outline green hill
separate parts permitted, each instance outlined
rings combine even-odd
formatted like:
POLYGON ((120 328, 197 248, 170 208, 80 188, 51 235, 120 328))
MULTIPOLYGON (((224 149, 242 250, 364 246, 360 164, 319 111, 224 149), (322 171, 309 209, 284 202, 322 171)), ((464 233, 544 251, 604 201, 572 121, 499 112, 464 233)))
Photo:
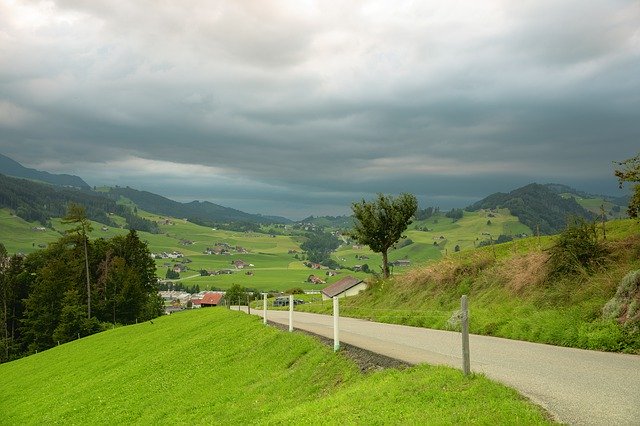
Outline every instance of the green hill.
POLYGON ((155 223, 143 219, 134 213, 130 207, 118 204, 114 201, 90 190, 84 190, 60 187, 22 179, 13 178, 0 174, 0 208, 8 208, 18 216, 28 222, 36 221, 45 226, 50 226, 50 219, 62 217, 66 214, 68 205, 74 203, 84 206, 88 218, 109 226, 119 226, 110 216, 115 214, 125 219, 127 228, 151 232, 158 232, 155 223))
MULTIPOLYGON (((233 222, 245 222, 255 224, 284 223, 293 222, 286 218, 245 213, 239 210, 221 206, 210 202, 193 201, 188 203, 182 203, 145 191, 141 191, 130 188, 115 187, 108 190, 107 195, 116 200, 123 198, 131 201, 141 209, 156 214, 180 218, 186 218, 191 221, 206 226, 213 226, 217 224, 233 222)), ((259 230, 255 226, 252 230, 259 230)))
POLYGON ((595 219, 596 215, 582 207, 572 198, 563 198, 548 187, 544 185, 533 183, 507 193, 495 193, 477 202, 466 208, 467 211, 473 211, 506 208, 526 226, 543 234, 549 235, 557 233, 564 229, 570 216, 576 216, 591 220, 595 219))
POLYGON ((0 423, 9 425, 72 424, 373 424, 391 423, 418 424, 432 421, 439 424, 548 424, 540 409, 527 402, 514 391, 478 375, 465 378, 460 371, 442 367, 419 366, 401 371, 389 370, 362 375, 355 364, 307 335, 283 332, 263 325, 258 317, 219 308, 208 308, 164 317, 136 325, 113 329, 15 361, 0 365, 0 423))

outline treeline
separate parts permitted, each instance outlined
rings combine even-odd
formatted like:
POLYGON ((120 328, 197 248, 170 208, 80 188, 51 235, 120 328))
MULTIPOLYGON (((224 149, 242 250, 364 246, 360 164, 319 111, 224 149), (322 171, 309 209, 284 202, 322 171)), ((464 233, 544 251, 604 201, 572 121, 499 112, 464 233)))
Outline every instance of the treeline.
POLYGON ((590 221, 595 219, 595 215, 582 207, 572 198, 562 198, 545 186, 535 183, 515 190, 507 194, 503 193, 495 193, 476 203, 466 208, 467 211, 476 211, 482 209, 489 209, 506 208, 524 224, 535 231, 539 230, 540 234, 555 234, 566 228, 568 219, 572 217, 580 217, 590 221))
POLYGON ((110 218, 110 213, 123 217, 126 221, 128 228, 153 233, 160 233, 157 223, 140 217, 133 212, 130 207, 118 204, 113 200, 93 191, 59 187, 51 185, 20 179, 13 178, 0 174, 0 207, 9 208, 19 217, 29 222, 36 221, 47 227, 51 226, 51 217, 64 217, 68 205, 73 203, 84 205, 88 219, 113 227, 119 226, 110 218))
POLYGON ((127 235, 89 241, 80 233, 67 234, 46 249, 35 252, 27 256, 17 255, 9 256, 4 246, 0 244, 0 363, 50 348, 56 345, 101 331, 116 324, 129 324, 154 318, 163 312, 163 303, 157 292, 156 283, 155 264, 145 243, 141 241, 135 231, 130 231, 127 235), (89 272, 88 287, 85 260, 85 242, 89 272))

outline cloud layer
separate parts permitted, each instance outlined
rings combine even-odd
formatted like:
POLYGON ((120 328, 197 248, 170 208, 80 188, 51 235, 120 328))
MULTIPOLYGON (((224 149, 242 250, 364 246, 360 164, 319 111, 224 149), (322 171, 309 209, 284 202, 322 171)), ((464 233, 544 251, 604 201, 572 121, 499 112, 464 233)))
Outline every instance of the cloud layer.
POLYGON ((348 213, 350 202, 377 193, 414 192, 425 205, 459 206, 498 190, 509 190, 531 181, 571 183, 582 189, 612 193, 616 190, 611 161, 635 156, 640 146, 640 7, 638 1, 595 0, 587 5, 578 1, 428 1, 422 2, 208 1, 164 2, 150 1, 0 1, 0 151, 24 164, 55 172, 76 173, 92 184, 120 184, 151 190, 180 200, 209 200, 248 211, 292 216, 348 213))

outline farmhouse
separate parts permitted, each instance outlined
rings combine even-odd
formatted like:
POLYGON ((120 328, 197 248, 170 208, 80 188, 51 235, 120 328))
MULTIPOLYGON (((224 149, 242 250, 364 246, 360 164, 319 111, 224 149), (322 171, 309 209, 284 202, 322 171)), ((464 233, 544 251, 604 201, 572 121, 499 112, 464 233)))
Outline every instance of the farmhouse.
POLYGON ((395 267, 407 267, 411 265, 411 261, 407 259, 401 259, 399 260, 398 260, 391 262, 391 265, 395 267))
POLYGON ((200 301, 200 305, 202 308, 216 306, 223 304, 224 295, 223 293, 209 292, 204 294, 203 298, 200 301))
POLYGON ((347 297, 356 295, 367 288, 367 284, 363 280, 351 276, 347 276, 322 290, 322 300, 328 300, 334 297, 347 297))

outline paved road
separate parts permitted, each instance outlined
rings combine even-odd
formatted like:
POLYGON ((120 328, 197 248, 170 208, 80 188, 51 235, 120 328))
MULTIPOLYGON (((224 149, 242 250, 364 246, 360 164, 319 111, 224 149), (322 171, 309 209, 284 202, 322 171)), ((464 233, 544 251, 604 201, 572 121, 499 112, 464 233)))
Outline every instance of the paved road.
MULTIPOLYGON (((470 335, 470 346, 472 371, 483 373, 487 376, 514 388, 547 410, 561 422, 578 425, 640 425, 640 356, 591 351, 518 341, 485 336, 470 335)), ((424 363, 446 365, 462 368, 460 333, 372 322, 358 319, 342 317, 340 321, 340 340, 365 349, 411 363, 424 363)), ((333 339, 332 316, 294 312, 294 327, 333 339)), ((267 318, 277 323, 288 324, 288 311, 268 311, 267 318)), ((262 315, 262 310, 252 310, 252 314, 262 315)))

